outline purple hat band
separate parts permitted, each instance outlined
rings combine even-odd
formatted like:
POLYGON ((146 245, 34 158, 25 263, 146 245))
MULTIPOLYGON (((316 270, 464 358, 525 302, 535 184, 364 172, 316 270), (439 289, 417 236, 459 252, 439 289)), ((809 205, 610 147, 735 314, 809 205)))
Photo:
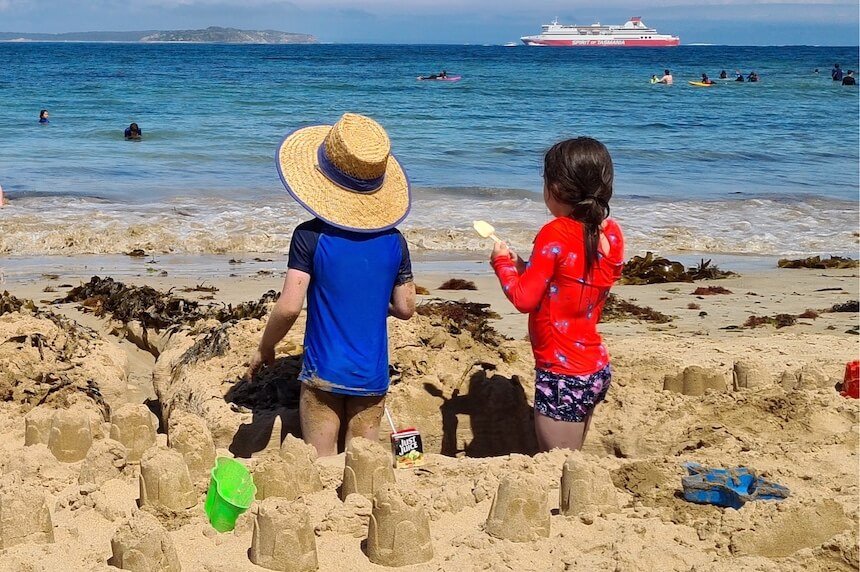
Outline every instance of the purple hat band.
POLYGON ((370 179, 363 179, 352 176, 346 173, 329 160, 326 154, 325 140, 317 149, 318 168, 321 173, 331 182, 349 191, 359 193, 371 193, 379 190, 384 183, 385 175, 370 179))

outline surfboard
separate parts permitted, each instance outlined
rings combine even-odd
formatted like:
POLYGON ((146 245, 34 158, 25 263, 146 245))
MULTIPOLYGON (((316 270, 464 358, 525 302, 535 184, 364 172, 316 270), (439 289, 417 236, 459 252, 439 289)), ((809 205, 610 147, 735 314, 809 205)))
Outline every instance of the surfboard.
POLYGON ((427 78, 419 76, 416 80, 423 81, 441 81, 456 82, 462 79, 462 76, 458 75, 452 75, 454 76, 449 76, 445 78, 427 78))
POLYGON ((699 87, 712 87, 716 84, 708 84, 700 82, 688 81, 688 84, 692 86, 699 87))

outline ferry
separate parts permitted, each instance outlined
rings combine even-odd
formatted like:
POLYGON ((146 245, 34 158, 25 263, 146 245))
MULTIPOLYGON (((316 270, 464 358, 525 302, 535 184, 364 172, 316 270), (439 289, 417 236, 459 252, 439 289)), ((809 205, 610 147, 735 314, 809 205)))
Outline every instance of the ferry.
POLYGON ((633 17, 622 26, 604 25, 596 23, 589 26, 567 25, 560 24, 556 18, 551 24, 543 25, 539 35, 522 37, 521 41, 525 44, 531 46, 593 47, 667 47, 680 45, 680 37, 658 33, 655 29, 647 27, 640 17, 633 17))

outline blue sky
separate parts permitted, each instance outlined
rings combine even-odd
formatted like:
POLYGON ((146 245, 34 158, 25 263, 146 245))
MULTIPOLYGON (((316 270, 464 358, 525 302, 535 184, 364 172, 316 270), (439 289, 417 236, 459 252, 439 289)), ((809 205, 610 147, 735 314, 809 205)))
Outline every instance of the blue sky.
POLYGON ((503 43, 537 31, 540 25, 557 16, 565 23, 623 23, 629 16, 638 15, 662 32, 680 35, 683 43, 858 45, 860 10, 857 0, 602 0, 310 0, 0 0, 0 32, 52 32, 199 28, 213 25, 310 33, 327 42, 418 43, 503 43))

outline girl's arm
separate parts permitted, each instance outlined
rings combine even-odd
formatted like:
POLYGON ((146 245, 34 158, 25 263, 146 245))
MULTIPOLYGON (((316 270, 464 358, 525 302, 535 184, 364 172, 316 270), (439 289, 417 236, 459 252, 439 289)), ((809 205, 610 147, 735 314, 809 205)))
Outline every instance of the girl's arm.
POLYGON ((561 244, 553 243, 549 238, 549 232, 541 231, 536 239, 533 252, 529 263, 522 272, 518 272, 517 265, 511 258, 510 252, 504 244, 497 245, 494 249, 491 262, 505 294, 519 312, 528 313, 536 310, 540 304, 555 272, 556 261, 561 252, 561 244))

